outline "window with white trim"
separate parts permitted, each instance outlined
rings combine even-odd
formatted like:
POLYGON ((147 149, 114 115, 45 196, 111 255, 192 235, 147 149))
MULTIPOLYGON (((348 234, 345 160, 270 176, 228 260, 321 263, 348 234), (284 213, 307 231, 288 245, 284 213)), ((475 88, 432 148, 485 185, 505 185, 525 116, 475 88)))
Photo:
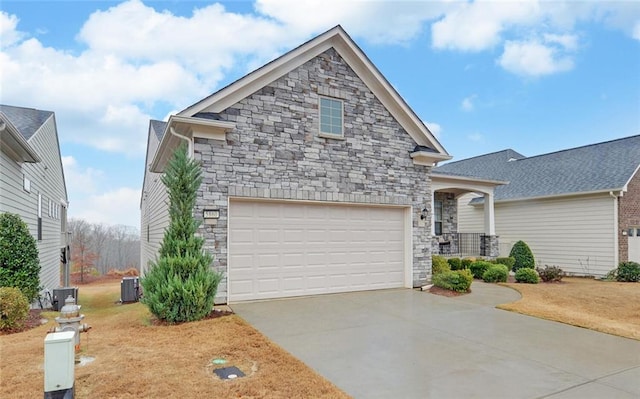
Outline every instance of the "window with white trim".
POLYGON ((333 98, 320 97, 319 102, 320 130, 320 134, 341 137, 343 136, 343 104, 342 100, 332 99, 333 98))
POLYGON ((439 200, 435 200, 434 203, 434 221, 435 235, 440 236, 438 235, 442 235, 442 229, 443 225, 442 221, 443 211, 443 201, 439 200))

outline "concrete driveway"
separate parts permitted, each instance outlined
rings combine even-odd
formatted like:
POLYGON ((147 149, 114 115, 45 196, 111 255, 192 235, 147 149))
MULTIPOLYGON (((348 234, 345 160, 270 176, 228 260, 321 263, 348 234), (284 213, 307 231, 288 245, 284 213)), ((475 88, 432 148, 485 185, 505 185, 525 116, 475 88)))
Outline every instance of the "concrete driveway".
POLYGON ((232 305, 233 310, 276 343, 356 398, 640 398, 640 342, 495 309, 494 305, 519 299, 519 294, 508 288, 474 281, 471 294, 453 299, 407 289, 374 291, 238 304, 232 305))

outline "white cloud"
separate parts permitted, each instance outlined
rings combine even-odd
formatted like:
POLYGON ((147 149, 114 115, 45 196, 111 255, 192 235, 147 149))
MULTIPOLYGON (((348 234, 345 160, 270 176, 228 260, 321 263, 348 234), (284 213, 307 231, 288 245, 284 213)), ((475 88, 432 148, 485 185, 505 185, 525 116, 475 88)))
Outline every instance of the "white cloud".
POLYGON ((87 196, 77 204, 72 202, 69 210, 71 217, 84 219, 93 223, 118 224, 130 226, 139 226, 140 222, 139 206, 140 196, 140 189, 127 187, 121 187, 113 190, 98 194, 87 196))
POLYGON ((63 156, 61 157, 64 170, 65 181, 70 200, 74 197, 76 193, 81 195, 86 194, 95 193, 100 179, 104 177, 104 172, 90 167, 86 168, 81 168, 76 159, 72 156, 63 156))
POLYGON ((556 34, 544 34, 543 37, 545 42, 551 44, 556 44, 560 46, 566 50, 573 51, 577 50, 578 46, 578 36, 571 34, 562 34, 564 35, 556 34))
POLYGON ((637 22, 636 22, 633 28, 632 33, 632 37, 635 39, 640 41, 640 20, 637 22))
POLYGON ((3 40, 0 40, 0 48, 8 47, 19 41, 24 35, 23 33, 16 30, 18 23, 18 18, 14 15, 10 15, 0 10, 0 38, 3 40))
POLYGON ((431 133, 438 139, 440 139, 442 130, 443 130, 440 124, 433 122, 424 122, 425 124, 428 128, 431 133))
POLYGON ((574 67, 574 63, 570 56, 564 55, 559 48, 543 44, 536 40, 530 41, 508 41, 505 43, 504 52, 497 61, 504 69, 512 73, 523 76, 541 76, 570 70, 574 67))
POLYGON ((422 31, 424 23, 439 17, 451 6, 444 2, 417 2, 363 1, 317 0, 306 1, 292 0, 257 0, 255 7, 258 12, 280 22, 292 33, 303 32, 307 34, 311 32, 319 32, 340 24, 352 35, 363 38, 374 43, 403 43, 414 38, 422 31))
POLYGON ((469 134, 467 137, 470 141, 475 142, 481 142, 484 140, 484 136, 482 134, 478 133, 472 133, 474 134, 469 134))
POLYGON ((463 99, 462 103, 461 101, 461 109, 467 112, 474 111, 475 107, 474 101, 477 97, 476 93, 471 95, 463 99))
POLYGON ((541 12, 538 3, 534 1, 502 2, 498 1, 476 1, 472 3, 455 3, 457 7, 450 11, 440 20, 432 25, 432 44, 434 48, 443 49, 452 49, 466 51, 481 51, 499 44, 503 32, 511 26, 520 25, 530 25, 539 20, 541 12))

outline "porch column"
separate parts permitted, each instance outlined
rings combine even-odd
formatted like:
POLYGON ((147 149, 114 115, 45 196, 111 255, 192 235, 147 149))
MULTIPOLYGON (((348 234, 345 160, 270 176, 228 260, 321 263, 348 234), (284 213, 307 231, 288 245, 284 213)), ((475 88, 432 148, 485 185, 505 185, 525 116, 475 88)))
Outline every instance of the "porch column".
POLYGON ((491 236, 495 236, 495 224, 494 201, 494 197, 493 193, 484 193, 484 231, 485 235, 491 236))
POLYGON ((434 214, 435 208, 435 192, 432 188, 431 194, 430 211, 430 217, 429 219, 431 224, 430 228, 432 238, 433 237, 435 236, 435 212, 434 214))

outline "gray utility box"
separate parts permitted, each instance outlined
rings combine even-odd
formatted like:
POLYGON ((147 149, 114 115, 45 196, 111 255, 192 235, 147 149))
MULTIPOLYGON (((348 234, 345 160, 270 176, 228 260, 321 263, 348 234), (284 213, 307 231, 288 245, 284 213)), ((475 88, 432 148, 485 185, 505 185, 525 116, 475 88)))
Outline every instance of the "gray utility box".
POLYGON ((54 311, 60 311, 65 304, 66 298, 70 295, 75 299, 77 305, 78 295, 78 287, 63 287, 61 288, 57 288, 53 289, 53 293, 52 304, 54 311))
POLYGON ((121 282, 121 303, 132 302, 137 302, 139 298, 139 277, 124 277, 121 282))

